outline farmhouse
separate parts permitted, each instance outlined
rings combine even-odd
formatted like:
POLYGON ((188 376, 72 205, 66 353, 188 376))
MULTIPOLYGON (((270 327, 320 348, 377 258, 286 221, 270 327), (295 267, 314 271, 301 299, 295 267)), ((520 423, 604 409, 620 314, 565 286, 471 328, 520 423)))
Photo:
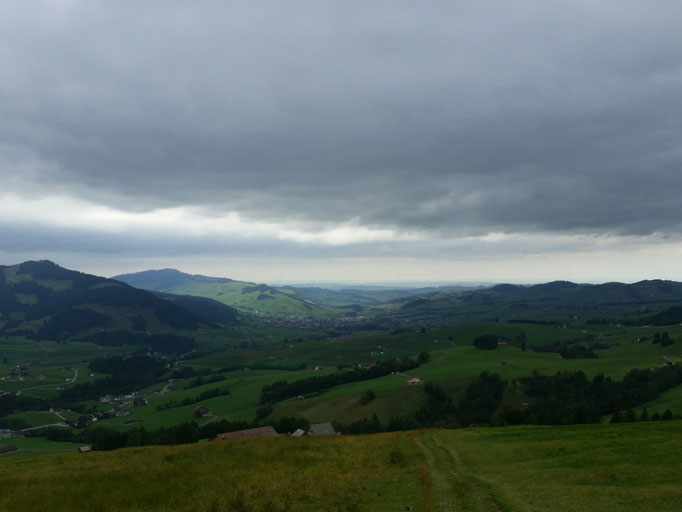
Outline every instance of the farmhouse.
POLYGON ((86 453, 91 451, 91 447, 87 445, 79 447, 77 451, 80 453, 86 453))
POLYGON ((274 437, 280 435, 270 426, 264 426, 266 427, 261 427, 237 431, 220 434, 217 435, 215 439, 220 440, 242 439, 247 438, 270 437, 274 437))
POLYGON ((196 406, 194 410, 195 415, 199 416, 203 416, 210 415, 211 413, 210 409, 204 406, 196 406))
POLYGON ((408 378, 407 383, 409 385, 417 385, 421 384, 421 379, 417 376, 413 375, 408 378))
POLYGON ((317 436, 321 436, 336 435, 337 433, 334 429, 331 423, 327 422, 326 423, 314 424, 310 425, 310 427, 307 433, 309 435, 317 436))

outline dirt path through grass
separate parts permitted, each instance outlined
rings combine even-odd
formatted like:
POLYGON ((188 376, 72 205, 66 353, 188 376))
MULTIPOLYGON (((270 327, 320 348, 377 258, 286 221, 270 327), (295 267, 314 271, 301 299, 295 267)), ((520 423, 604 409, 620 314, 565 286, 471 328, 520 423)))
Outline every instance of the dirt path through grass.
POLYGON ((418 443, 422 449, 431 475, 431 481, 433 489, 432 506, 433 512, 500 512, 504 510, 494 499, 489 485, 481 481, 463 468, 456 451, 456 447, 446 443, 440 432, 431 430, 418 438, 418 443))

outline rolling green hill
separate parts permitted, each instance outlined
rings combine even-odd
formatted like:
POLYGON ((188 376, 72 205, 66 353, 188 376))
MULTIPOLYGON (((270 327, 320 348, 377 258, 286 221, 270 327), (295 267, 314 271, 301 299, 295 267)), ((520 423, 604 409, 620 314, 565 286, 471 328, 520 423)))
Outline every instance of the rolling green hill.
POLYGON ((320 304, 332 307, 357 306, 365 306, 377 305, 386 301, 404 300, 409 297, 426 295, 440 292, 468 290, 475 287, 469 286, 448 285, 450 286, 409 288, 399 287, 365 286, 328 288, 307 286, 283 286, 282 290, 293 290, 299 295, 306 297, 320 304))
POLYGON ((309 317, 330 317, 343 315, 345 311, 321 305, 297 293, 294 289, 274 288, 267 285, 233 280, 231 279, 188 274, 172 269, 150 270, 132 274, 117 275, 113 279, 124 282, 134 287, 152 291, 209 298, 230 306, 241 312, 259 316, 281 317, 286 316, 309 317))

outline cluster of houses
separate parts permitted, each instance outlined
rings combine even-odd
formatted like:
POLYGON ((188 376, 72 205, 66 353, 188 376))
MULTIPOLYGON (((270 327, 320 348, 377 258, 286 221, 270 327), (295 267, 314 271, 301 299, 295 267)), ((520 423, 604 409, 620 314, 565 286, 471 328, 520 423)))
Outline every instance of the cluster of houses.
POLYGON ((25 435, 22 431, 18 430, 6 429, 0 429, 0 439, 7 439, 19 437, 25 437, 25 435))
POLYGON ((4 377, 0 377, 0 381, 13 382, 24 381, 27 376, 30 367, 30 363, 21 363, 15 367, 10 370, 9 375, 4 377))
POLYGON ((117 404, 132 400, 133 406, 140 406, 147 405, 148 401, 138 393, 131 394, 105 395, 99 398, 100 403, 117 404))

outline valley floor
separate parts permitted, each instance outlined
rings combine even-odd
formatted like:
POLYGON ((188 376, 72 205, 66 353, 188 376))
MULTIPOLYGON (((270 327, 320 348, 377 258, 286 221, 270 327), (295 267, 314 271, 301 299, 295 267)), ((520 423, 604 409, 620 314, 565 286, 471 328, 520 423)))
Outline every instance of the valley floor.
POLYGON ((393 511, 505 511, 509 512, 554 511, 624 511, 635 510, 678 511, 682 498, 682 421, 606 425, 582 425, 562 427, 520 427, 417 431, 374 435, 215 441, 183 446, 133 448, 109 452, 74 453, 37 457, 1 456, 0 461, 0 509, 18 512, 40 510, 87 511, 393 511))

